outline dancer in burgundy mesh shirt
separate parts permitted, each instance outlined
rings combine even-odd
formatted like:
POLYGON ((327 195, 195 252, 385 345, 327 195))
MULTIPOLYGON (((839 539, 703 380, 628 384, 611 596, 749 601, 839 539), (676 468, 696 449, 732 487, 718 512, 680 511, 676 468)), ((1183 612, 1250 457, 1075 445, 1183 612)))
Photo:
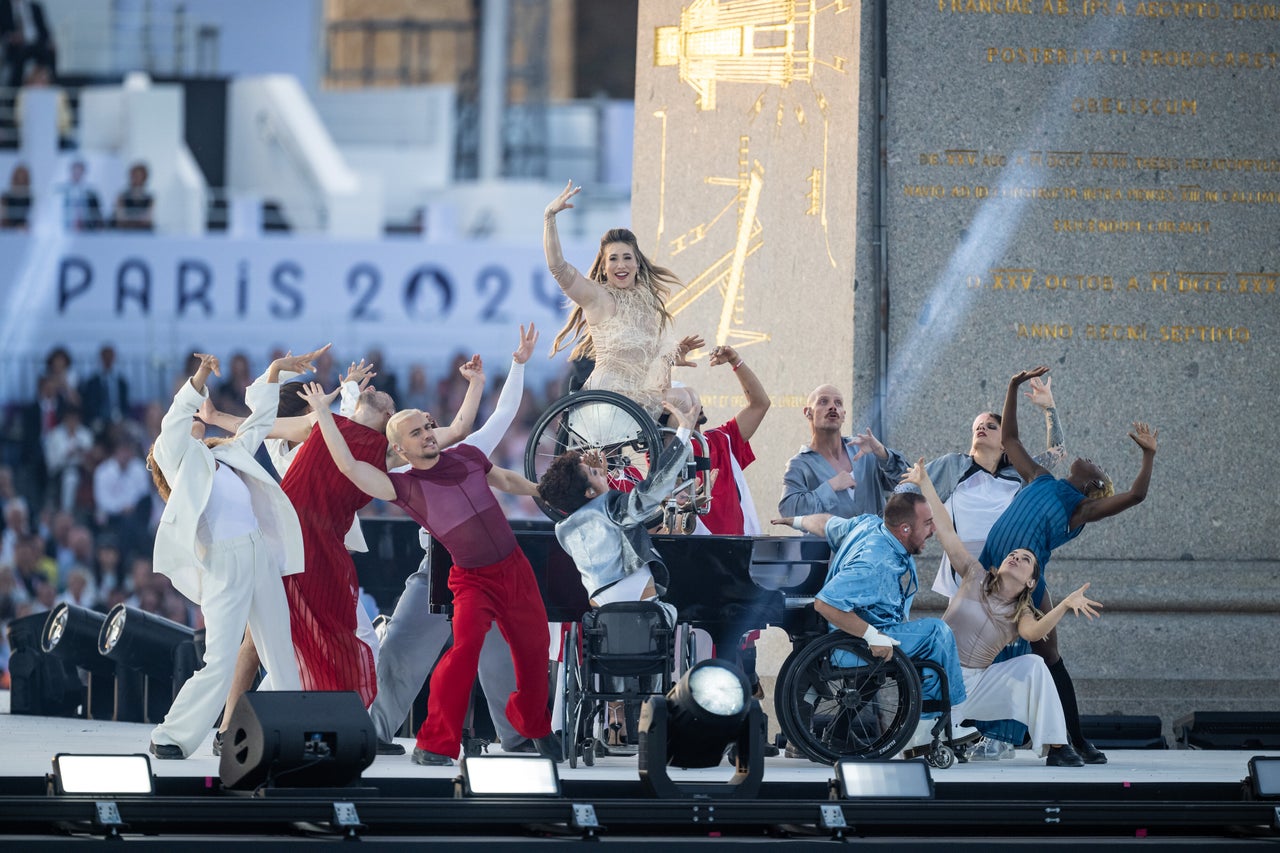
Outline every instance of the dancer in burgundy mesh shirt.
POLYGON ((311 404, 336 468, 369 496, 396 503, 448 549, 454 565, 448 585, 453 593, 453 645, 438 663, 431 677, 427 717, 419 730, 412 760, 418 764, 449 765, 460 751, 463 722, 485 635, 495 621, 512 651, 517 686, 507 702, 507 718, 519 734, 534 741, 541 755, 562 761, 558 739, 551 734, 547 673, 549 637, 546 612, 531 566, 519 546, 492 489, 519 495, 536 495, 536 485, 516 472, 494 466, 482 451, 464 443, 442 451, 425 414, 415 408, 398 412, 387 422, 387 434, 394 450, 411 466, 407 471, 391 474, 356 457, 328 408, 338 391, 326 394, 321 386, 311 382, 302 396, 311 404))

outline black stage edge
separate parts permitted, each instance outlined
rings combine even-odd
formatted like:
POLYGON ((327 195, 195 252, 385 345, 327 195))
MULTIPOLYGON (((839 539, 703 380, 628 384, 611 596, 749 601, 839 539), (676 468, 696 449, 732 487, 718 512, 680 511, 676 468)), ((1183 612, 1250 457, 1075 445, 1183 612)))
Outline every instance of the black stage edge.
MULTIPOLYGON (((1244 783, 1056 784, 936 783, 934 800, 833 800, 825 782, 767 783, 755 800, 698 799, 662 801, 644 797, 637 781, 563 780, 563 798, 456 798, 450 779, 364 779, 351 789, 296 789, 288 796, 255 797, 216 790, 217 781, 161 777, 156 797, 109 797, 119 813, 121 840, 184 843, 198 838, 198 849, 221 849, 252 842, 257 850, 317 837, 391 843, 423 838, 496 843, 518 839, 600 840, 652 844, 658 839, 878 840, 897 845, 924 838, 1000 845, 1080 842, 1130 844, 1136 841, 1280 845, 1280 801, 1253 802, 1244 783)), ((43 778, 11 779, 8 784, 31 792, 0 795, 0 841, 6 849, 39 850, 108 837, 113 831, 97 819, 102 798, 45 796, 43 778)))

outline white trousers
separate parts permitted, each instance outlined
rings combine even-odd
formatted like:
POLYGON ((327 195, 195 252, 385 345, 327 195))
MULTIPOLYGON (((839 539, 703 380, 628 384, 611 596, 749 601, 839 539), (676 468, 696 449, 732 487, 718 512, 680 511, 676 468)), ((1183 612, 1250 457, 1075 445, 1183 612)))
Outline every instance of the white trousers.
POLYGON ((1032 653, 992 664, 987 669, 962 668, 967 697, 963 703, 952 710, 953 725, 965 719, 980 720, 1016 719, 1028 727, 1033 750, 1043 757, 1048 746, 1068 743, 1064 713, 1051 675, 1042 658, 1032 653))
POLYGON ((188 757, 208 735, 224 703, 232 679, 236 658, 247 623, 260 659, 271 673, 273 690, 301 690, 301 684, 291 636, 288 605, 281 576, 270 564, 267 548, 260 531, 212 544, 201 571, 202 607, 206 630, 204 665, 183 685, 164 720, 152 732, 153 743, 178 745, 188 757))

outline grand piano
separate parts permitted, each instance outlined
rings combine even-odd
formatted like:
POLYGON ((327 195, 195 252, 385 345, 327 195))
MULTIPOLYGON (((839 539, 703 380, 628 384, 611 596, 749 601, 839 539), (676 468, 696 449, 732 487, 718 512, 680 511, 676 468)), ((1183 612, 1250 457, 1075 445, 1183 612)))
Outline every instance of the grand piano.
MULTIPOLYGON (((728 536, 690 536, 662 535, 652 537, 670 572, 670 586, 663 598, 678 609, 680 621, 692 623, 722 642, 753 629, 779 625, 792 636, 818 630, 810 604, 824 580, 831 551, 825 540, 816 537, 728 536)), ((377 601, 382 612, 390 613, 407 575, 419 568, 423 555, 416 524, 407 519, 361 520, 370 552, 354 555, 362 585, 377 601)), ((557 542, 550 521, 512 521, 518 542, 532 564, 551 621, 578 621, 589 607, 576 567, 557 542)), ((430 558, 432 612, 449 613, 452 599, 446 583, 452 562, 447 550, 433 540, 430 558)))

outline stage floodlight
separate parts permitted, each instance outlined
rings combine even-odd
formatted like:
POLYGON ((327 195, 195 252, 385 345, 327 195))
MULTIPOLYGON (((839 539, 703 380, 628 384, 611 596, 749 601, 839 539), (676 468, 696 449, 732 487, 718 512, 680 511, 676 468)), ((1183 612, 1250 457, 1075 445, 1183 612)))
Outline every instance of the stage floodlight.
POLYGON ((116 712, 114 695, 116 663, 98 654, 97 639, 106 617, 101 613, 64 602, 57 605, 49 612, 41 637, 41 647, 44 652, 83 669, 88 673, 87 698, 84 715, 88 718, 105 718, 122 719, 116 712))
POLYGON ((144 754, 77 754, 59 753, 52 759, 51 793, 58 795, 95 796, 154 795, 155 789, 148 756, 144 754))
POLYGON ((461 774, 464 794, 468 796, 528 796, 559 797, 561 793, 557 769, 553 759, 536 756, 464 756, 461 760, 461 774))
POLYGON ((101 627, 98 639, 98 653, 130 668, 139 670, 150 676, 185 681, 199 664, 195 659, 194 630, 169 619, 118 603, 108 613, 101 627))
POLYGON ((766 737, 766 722, 758 702, 752 698, 746 677, 736 665, 722 659, 710 659, 693 666, 665 696, 651 698, 642 706, 639 727, 640 750, 638 762, 641 781, 652 794, 663 799, 702 796, 749 798, 756 796, 763 778, 763 755, 766 737), (678 783, 670 779, 666 767, 709 768, 720 764, 730 743, 736 745, 737 756, 734 776, 727 782, 701 783, 678 783))
POLYGON ((114 669, 114 662, 103 660, 98 650, 98 638, 105 619, 104 615, 95 611, 64 602, 57 605, 51 610, 47 618, 42 636, 42 648, 44 652, 54 654, 87 669, 114 669))
POLYGON ((726 746, 738 732, 747 713, 751 690, 744 674, 726 661, 713 658, 699 663, 689 670, 667 695, 668 714, 667 755, 669 765, 686 768, 702 768, 718 766, 722 760, 726 746))
POLYGON ((900 761, 841 759, 835 765, 837 786, 841 797, 846 799, 899 798, 931 799, 934 795, 934 788, 928 765, 923 759, 905 760, 900 761))
POLYGON ((1249 774, 1253 795, 1258 799, 1280 799, 1280 757, 1254 756, 1248 761, 1249 774))

